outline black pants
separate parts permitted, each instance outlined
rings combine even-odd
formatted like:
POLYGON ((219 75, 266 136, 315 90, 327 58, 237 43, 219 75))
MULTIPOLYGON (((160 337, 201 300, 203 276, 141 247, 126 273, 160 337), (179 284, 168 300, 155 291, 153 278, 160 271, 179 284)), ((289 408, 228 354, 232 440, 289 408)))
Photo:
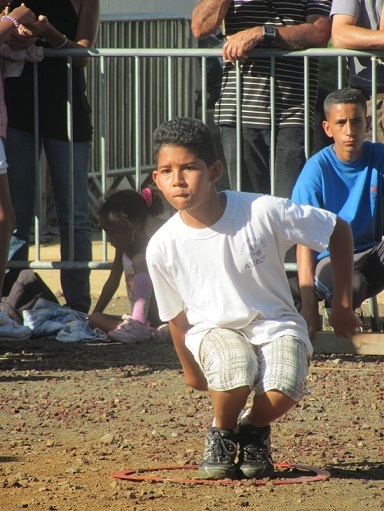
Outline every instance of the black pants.
MULTIPOLYGON (((270 160, 271 140, 270 129, 259 129, 243 127, 242 132, 241 191, 271 194, 270 160)), ((279 197, 290 198, 293 187, 302 168, 305 163, 304 134, 304 127, 285 127, 277 128, 275 146, 275 187, 274 194, 279 197)), ((230 185, 233 190, 237 189, 236 142, 236 126, 221 125, 222 142, 229 175, 230 185)))
MULTIPOLYGON (((353 294, 353 309, 358 308, 365 299, 375 296, 384 289, 384 241, 365 251, 354 254, 353 294)), ((333 286, 333 278, 332 269, 329 256, 319 262, 316 268, 316 287, 319 300, 326 300, 328 306, 332 306, 333 286)))

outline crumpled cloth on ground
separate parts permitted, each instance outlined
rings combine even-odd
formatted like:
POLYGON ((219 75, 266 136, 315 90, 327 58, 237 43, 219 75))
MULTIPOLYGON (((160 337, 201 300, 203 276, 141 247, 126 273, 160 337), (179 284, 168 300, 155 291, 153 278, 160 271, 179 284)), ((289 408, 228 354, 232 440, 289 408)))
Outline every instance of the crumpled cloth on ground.
POLYGON ((36 302, 32 309, 23 311, 24 324, 30 327, 33 331, 33 337, 44 337, 67 343, 72 342, 99 342, 97 341, 109 342, 108 335, 100 329, 96 329, 92 330, 87 321, 87 314, 73 310, 67 307, 40 298, 36 302))
POLYGON ((2 70, 3 78, 15 77, 19 77, 22 73, 25 61, 38 62, 42 61, 44 57, 43 48, 33 44, 23 50, 14 50, 7 44, 0 44, 0 56, 2 60, 2 70))

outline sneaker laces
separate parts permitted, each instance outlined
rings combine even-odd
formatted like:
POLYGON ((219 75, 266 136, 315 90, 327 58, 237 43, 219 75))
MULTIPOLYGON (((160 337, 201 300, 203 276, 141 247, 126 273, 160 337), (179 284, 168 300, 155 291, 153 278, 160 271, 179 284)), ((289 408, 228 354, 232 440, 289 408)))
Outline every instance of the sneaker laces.
POLYGON ((268 440, 269 438, 269 430, 264 433, 260 435, 252 434, 247 435, 244 442, 242 449, 245 462, 250 462, 254 461, 259 462, 263 462, 267 459, 271 458, 270 448, 268 440))
POLYGON ((250 463, 249 462, 255 461, 259 463, 265 462, 265 457, 270 457, 269 450, 265 448, 253 445, 246 445, 248 446, 244 446, 243 450, 244 456, 244 462, 250 463))
POLYGON ((210 434, 212 436, 207 444, 204 456, 204 458, 212 458, 215 460, 223 461, 228 459, 233 460, 233 457, 237 450, 237 446, 236 443, 229 439, 224 437, 217 431, 210 434))

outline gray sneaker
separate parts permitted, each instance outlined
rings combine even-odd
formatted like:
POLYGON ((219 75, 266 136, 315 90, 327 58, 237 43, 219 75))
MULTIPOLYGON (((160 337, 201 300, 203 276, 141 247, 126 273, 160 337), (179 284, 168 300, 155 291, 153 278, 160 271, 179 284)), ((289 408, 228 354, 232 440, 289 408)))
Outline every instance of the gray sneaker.
POLYGON ((270 477, 274 472, 274 465, 271 457, 270 446, 270 435, 271 429, 269 425, 264 428, 255 427, 251 424, 243 425, 239 424, 239 440, 240 450, 238 464, 240 475, 246 478, 259 478, 270 477))
POLYGON ((235 462, 237 451, 237 436, 233 430, 226 430, 215 427, 211 427, 206 436, 206 445, 202 461, 199 467, 198 473, 198 477, 205 479, 237 479, 237 468, 235 462))

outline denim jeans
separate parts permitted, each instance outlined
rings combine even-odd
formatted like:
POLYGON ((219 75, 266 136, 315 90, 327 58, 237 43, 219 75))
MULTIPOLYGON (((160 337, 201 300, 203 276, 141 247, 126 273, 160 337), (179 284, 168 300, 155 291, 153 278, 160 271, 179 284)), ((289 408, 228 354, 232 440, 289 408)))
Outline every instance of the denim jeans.
MULTIPOLYGON (((36 178, 34 136, 33 134, 9 128, 7 137, 6 148, 7 159, 9 164, 9 178, 11 195, 16 217, 16 225, 11 242, 9 260, 28 260, 31 228, 36 209, 36 178)), ((68 142, 45 138, 40 141, 39 153, 43 144, 48 163, 61 240, 61 261, 69 260, 69 228, 70 210, 69 199, 70 195, 69 180, 69 147, 68 142)), ((88 209, 88 182, 87 177, 90 158, 90 142, 74 143, 73 148, 74 174, 74 261, 90 261, 92 257, 92 238, 91 227, 88 209)), ((84 312, 88 312, 91 302, 89 277, 91 272, 87 269, 80 270, 61 270, 61 284, 66 302, 69 307, 84 312)))
MULTIPOLYGON (((271 193, 270 160, 271 141, 270 136, 270 129, 261 129, 242 127, 242 136, 241 191, 254 192, 267 194, 271 193)), ((305 163, 304 138, 304 127, 293 126, 291 127, 277 128, 275 148, 275 196, 290 198, 293 187, 301 170, 305 163)), ((236 189, 236 126, 221 125, 222 142, 227 164, 231 188, 236 189)))

